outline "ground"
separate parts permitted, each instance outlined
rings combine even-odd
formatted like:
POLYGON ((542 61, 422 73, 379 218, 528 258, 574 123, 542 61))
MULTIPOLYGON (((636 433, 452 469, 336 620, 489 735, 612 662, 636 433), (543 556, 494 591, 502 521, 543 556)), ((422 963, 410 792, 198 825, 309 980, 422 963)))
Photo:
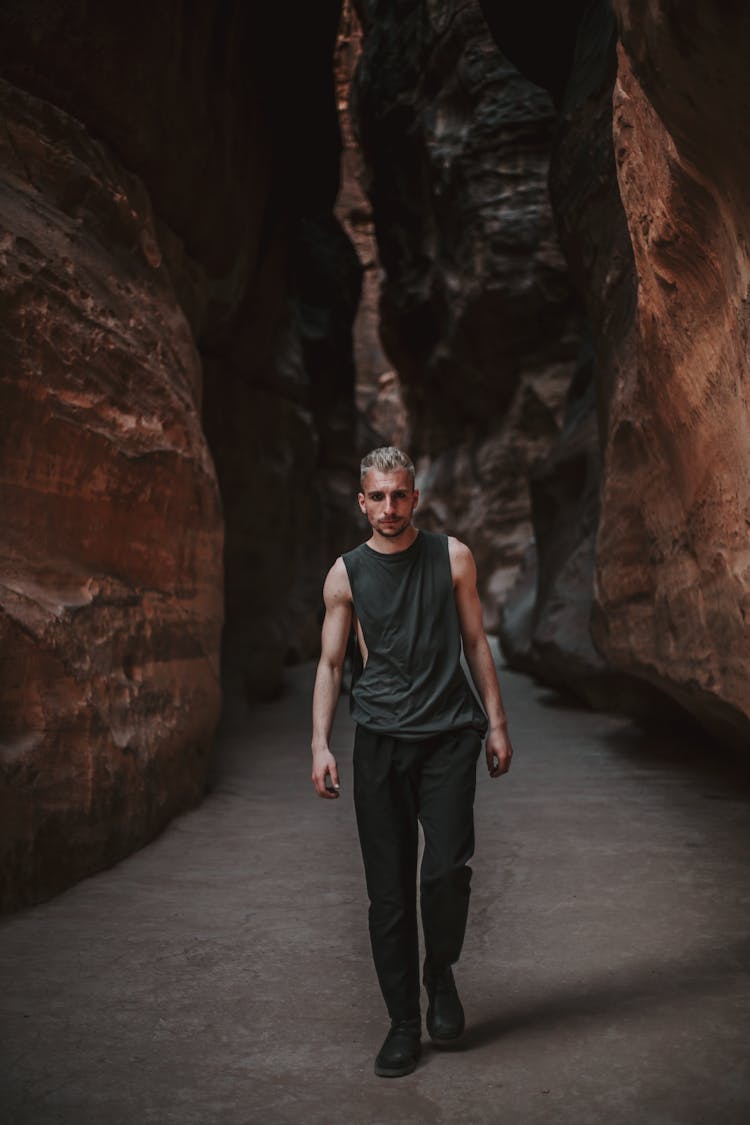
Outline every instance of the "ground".
POLYGON ((1 1125, 320 1125, 741 1125, 750 1120, 750 775, 746 766, 695 735, 673 730, 645 733, 626 719, 583 712, 522 676, 500 670, 516 753, 510 775, 494 781, 479 772, 473 894, 465 952, 456 974, 467 1013, 467 1031, 460 1048, 439 1051, 427 1045, 416 1073, 400 1080, 377 1079, 372 1064, 388 1025, 369 958, 365 894, 351 798, 351 723, 342 701, 333 744, 342 765, 342 798, 323 803, 309 782, 309 709, 313 668, 292 669, 284 698, 250 711, 231 701, 217 747, 211 792, 199 809, 176 820, 155 844, 48 903, 6 919, 0 927, 1 1125))

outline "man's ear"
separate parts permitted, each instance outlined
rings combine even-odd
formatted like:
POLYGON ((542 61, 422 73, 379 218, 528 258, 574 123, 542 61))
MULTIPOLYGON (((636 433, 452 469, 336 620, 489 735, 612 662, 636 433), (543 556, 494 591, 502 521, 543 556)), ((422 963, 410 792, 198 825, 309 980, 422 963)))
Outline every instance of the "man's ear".
POLYGON ((419 498, 419 490, 414 490, 413 495, 413 504, 412 511, 416 510, 418 504, 419 498))
POLYGON ((359 492, 357 497, 360 509, 363 513, 366 513, 365 497, 363 493, 359 492))

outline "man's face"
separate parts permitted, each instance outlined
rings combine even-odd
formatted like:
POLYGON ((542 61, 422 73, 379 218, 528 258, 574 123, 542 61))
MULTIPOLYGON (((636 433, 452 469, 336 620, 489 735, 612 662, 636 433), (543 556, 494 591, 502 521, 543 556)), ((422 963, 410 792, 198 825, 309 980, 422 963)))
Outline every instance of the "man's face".
POLYGON ((375 534, 388 539, 396 539, 411 526, 411 518, 418 502, 418 491, 413 489, 410 474, 406 469, 389 472, 382 472, 371 468, 366 474, 362 491, 358 495, 359 504, 375 534))

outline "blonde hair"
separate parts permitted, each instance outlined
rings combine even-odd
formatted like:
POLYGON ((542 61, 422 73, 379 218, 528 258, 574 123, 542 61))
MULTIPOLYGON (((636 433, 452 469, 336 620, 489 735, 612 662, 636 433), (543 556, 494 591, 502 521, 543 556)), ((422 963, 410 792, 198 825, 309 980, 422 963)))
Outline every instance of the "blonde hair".
POLYGON ((372 469, 382 472, 393 472, 405 469, 410 473, 412 489, 415 481, 415 469, 413 463, 407 454, 393 446, 378 447, 365 455, 361 462, 360 469, 360 484, 363 489, 366 474, 372 469))

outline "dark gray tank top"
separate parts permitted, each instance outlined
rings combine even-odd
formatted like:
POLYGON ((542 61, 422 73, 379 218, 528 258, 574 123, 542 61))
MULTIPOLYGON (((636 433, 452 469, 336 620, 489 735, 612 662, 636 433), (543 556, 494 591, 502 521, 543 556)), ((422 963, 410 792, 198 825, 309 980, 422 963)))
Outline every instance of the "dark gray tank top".
POLYGON ((368 654, 367 663, 352 687, 351 708, 354 721, 375 732, 419 739, 450 730, 474 726, 483 735, 488 724, 460 665, 461 639, 449 560, 448 537, 420 530, 415 541, 405 550, 391 554, 379 553, 364 543, 343 556, 350 583, 355 611, 361 625, 368 654))

